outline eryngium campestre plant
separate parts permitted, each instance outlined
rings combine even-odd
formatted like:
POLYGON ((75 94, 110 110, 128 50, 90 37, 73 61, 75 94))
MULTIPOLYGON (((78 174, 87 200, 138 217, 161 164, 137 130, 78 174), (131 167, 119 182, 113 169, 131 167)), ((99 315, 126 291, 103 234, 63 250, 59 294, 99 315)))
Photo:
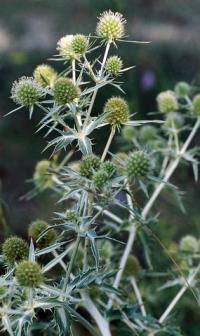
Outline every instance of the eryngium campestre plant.
MULTIPOLYGON (((32 180, 34 187, 27 195, 27 199, 48 191, 56 206, 47 223, 42 221, 33 221, 28 230, 29 248, 21 238, 11 237, 4 243, 2 261, 5 265, 0 281, 0 301, 1 329, 8 335, 26 336, 38 334, 78 336, 77 324, 82 324, 91 336, 148 335, 166 334, 180 336, 181 322, 175 325, 171 315, 182 297, 190 291, 190 297, 194 304, 198 290, 196 278, 200 272, 199 240, 189 234, 181 240, 179 247, 171 238, 171 220, 166 224, 164 213, 160 211, 162 198, 159 203, 159 208, 154 206, 161 193, 167 189, 164 200, 169 196, 172 207, 178 199, 182 209, 180 190, 169 182, 174 172, 183 163, 192 164, 195 180, 198 180, 198 146, 190 146, 200 126, 200 92, 186 83, 176 85, 174 91, 169 90, 158 94, 158 117, 152 120, 140 120, 134 112, 134 105, 130 110, 128 100, 122 94, 124 88, 122 82, 116 81, 116 76, 132 68, 121 69, 123 60, 117 56, 110 56, 111 46, 115 48, 122 39, 125 43, 125 20, 121 14, 108 11, 99 16, 96 31, 97 36, 77 34, 64 36, 57 42, 57 54, 53 57, 63 65, 60 73, 47 65, 37 66, 33 78, 23 77, 13 85, 12 96, 16 103, 29 109, 30 117, 40 109, 38 131, 46 129, 45 139, 50 136, 46 149, 52 150, 51 160, 42 160, 36 166, 32 180), (101 114, 96 116, 96 98, 105 87, 109 99, 100 106, 101 114), (112 142, 117 131, 118 152, 113 151, 112 142), (116 91, 113 98, 109 92, 111 86, 116 91), (98 133, 105 127, 109 134, 106 140, 106 132, 98 133), (167 236, 166 243, 163 239, 163 231, 167 236), (137 249, 132 249, 136 238, 137 249), (137 250, 137 258, 133 254, 137 250)), ((136 41, 129 41, 130 49, 136 41)))

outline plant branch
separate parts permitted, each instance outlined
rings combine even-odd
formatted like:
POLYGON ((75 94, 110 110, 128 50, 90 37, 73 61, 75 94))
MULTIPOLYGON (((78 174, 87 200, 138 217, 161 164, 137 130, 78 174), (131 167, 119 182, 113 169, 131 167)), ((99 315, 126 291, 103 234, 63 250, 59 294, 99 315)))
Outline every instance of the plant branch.
POLYGON ((115 134, 116 128, 115 126, 112 126, 111 130, 110 135, 107 142, 105 147, 101 158, 101 162, 103 162, 106 156, 112 141, 115 134))

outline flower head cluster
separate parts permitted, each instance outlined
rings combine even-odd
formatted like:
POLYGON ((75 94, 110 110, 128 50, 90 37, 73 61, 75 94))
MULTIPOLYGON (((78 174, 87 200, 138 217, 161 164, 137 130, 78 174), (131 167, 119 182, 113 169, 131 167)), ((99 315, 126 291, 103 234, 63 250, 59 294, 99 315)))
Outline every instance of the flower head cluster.
POLYGON ((55 102, 59 105, 64 105, 70 103, 72 103, 80 94, 80 89, 75 85, 71 79, 63 77, 60 77, 55 83, 53 89, 55 102))
POLYGON ((183 252, 187 253, 191 253, 193 254, 198 252, 199 248, 199 244, 197 240, 194 236, 190 235, 187 235, 181 239, 179 246, 180 246, 180 250, 183 252))
POLYGON ((98 156, 91 154, 93 155, 89 155, 85 157, 84 157, 80 164, 79 168, 80 170, 80 175, 89 178, 91 178, 96 171, 97 171, 100 166, 100 160, 98 156))
POLYGON ((31 77, 21 77, 19 80, 14 82, 12 88, 11 93, 11 97, 13 101, 20 105, 29 107, 32 106, 37 103, 43 94, 41 86, 37 83, 37 81, 31 77))
POLYGON ((115 13, 110 10, 109 11, 105 11, 99 18, 99 19, 96 30, 98 36, 99 36, 106 40, 110 41, 114 41, 114 40, 123 38, 125 33, 125 28, 124 28, 126 21, 121 14, 117 12, 115 13))
POLYGON ((133 152, 130 156, 126 164, 126 168, 129 178, 137 178, 146 177, 150 169, 150 159, 146 152, 138 150, 138 151, 133 152))
POLYGON ((55 229, 49 229, 48 230, 49 226, 45 221, 39 219, 30 224, 28 232, 29 236, 30 237, 31 237, 36 244, 36 246, 40 249, 47 247, 54 243, 56 239, 57 235, 57 233, 55 229), (46 229, 47 230, 44 234, 43 236, 43 233, 46 229), (41 235, 41 239, 40 237, 41 235))
POLYGON ((115 55, 113 56, 111 56, 107 59, 105 67, 108 73, 114 76, 117 76, 121 70, 122 68, 123 63, 122 62, 121 58, 115 55))
POLYGON ((63 37, 58 41, 57 45, 57 49, 60 55, 61 56, 65 59, 68 60, 79 59, 81 55, 85 53, 87 50, 89 46, 89 43, 87 37, 81 34, 78 34, 74 35, 67 35, 63 37))
POLYGON ((23 261, 19 263, 16 270, 16 278, 20 286, 21 285, 23 287, 35 288, 40 286, 43 282, 44 280, 41 268, 39 264, 35 262, 29 261, 23 261))
POLYGON ((34 71, 33 75, 37 83, 38 83, 43 87, 51 87, 54 83, 57 77, 57 73, 54 69, 54 68, 46 64, 42 64, 38 66, 37 66, 35 70, 34 71))
POLYGON ((106 103, 104 107, 104 112, 108 113, 106 120, 109 124, 116 126, 118 126, 125 123, 129 120, 129 108, 127 103, 123 98, 119 97, 111 97, 106 103))
POLYGON ((15 263, 27 258, 28 256, 28 244, 22 239, 16 236, 14 236, 7 239, 6 240, 3 245, 3 255, 6 261, 9 265, 13 265, 15 263))
POLYGON ((175 92, 178 98, 185 98, 183 97, 189 96, 191 89, 190 85, 188 83, 184 82, 178 82, 175 87, 175 92))
POLYGON ((177 110, 178 108, 178 103, 175 95, 173 91, 168 90, 168 91, 161 92, 157 97, 158 108, 160 112, 164 113, 173 112, 177 110))

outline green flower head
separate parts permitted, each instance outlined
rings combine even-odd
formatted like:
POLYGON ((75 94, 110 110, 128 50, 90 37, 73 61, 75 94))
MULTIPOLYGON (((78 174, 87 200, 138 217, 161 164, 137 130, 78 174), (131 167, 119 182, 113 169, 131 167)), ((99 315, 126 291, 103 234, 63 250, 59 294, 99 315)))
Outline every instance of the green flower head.
POLYGON ((42 234, 44 231, 48 229, 49 225, 45 221, 38 219, 30 224, 28 231, 29 237, 31 237, 36 244, 36 246, 40 249, 47 247, 54 243, 56 239, 57 235, 57 234, 56 230, 52 228, 50 229, 43 235, 42 234), (42 235, 42 236, 38 241, 38 238, 42 235))
POLYGON ((178 103, 175 95, 173 91, 168 90, 168 91, 161 92, 157 97, 158 108, 160 112, 164 113, 173 112, 177 110, 178 108, 178 103))
POLYGON ((133 152, 130 156, 126 164, 126 168, 128 176, 131 178, 137 178, 146 177, 150 169, 150 159, 146 152, 138 150, 138 151, 133 152))
POLYGON ((117 12, 115 13, 110 10, 102 13, 98 21, 96 31, 98 36, 99 36, 106 40, 110 41, 114 41, 114 40, 123 38, 125 33, 125 28, 124 28, 126 21, 121 14, 117 12))
POLYGON ((104 112, 107 112, 108 114, 106 118, 106 121, 110 124, 116 126, 118 126, 125 123, 129 120, 129 108, 127 103, 123 98, 119 97, 111 97, 106 103, 104 107, 104 112))
POLYGON ((44 279, 40 265, 38 263, 30 261, 23 261, 19 263, 16 269, 16 279, 20 286, 25 287, 34 288, 38 287, 43 283, 44 279))
POLYGON ((57 79, 54 85, 53 89, 55 101, 58 105, 65 105, 69 103, 72 103, 75 99, 79 97, 80 93, 80 89, 75 85, 71 79, 62 77, 58 79, 57 79))
POLYGON ((11 93, 11 97, 15 103, 19 104, 20 105, 29 107, 39 102, 40 99, 43 94, 41 86, 38 84, 36 80, 31 77, 21 77, 19 80, 14 82, 12 88, 11 93))
POLYGON ((122 68, 123 63, 122 62, 121 58, 117 56, 111 56, 107 59, 105 67, 108 73, 114 76, 117 76, 121 70, 122 68))
POLYGON ((50 66, 46 64, 42 64, 42 65, 37 66, 35 70, 34 71, 33 75, 37 83, 38 83, 43 87, 51 87, 54 83, 57 77, 57 72, 50 66))
POLYGON ((3 255, 5 259, 6 262, 11 266, 15 264, 15 263, 27 258, 28 256, 28 250, 29 252, 28 244, 22 239, 16 236, 14 236, 7 239, 6 240, 3 245, 2 252, 3 250, 3 255))

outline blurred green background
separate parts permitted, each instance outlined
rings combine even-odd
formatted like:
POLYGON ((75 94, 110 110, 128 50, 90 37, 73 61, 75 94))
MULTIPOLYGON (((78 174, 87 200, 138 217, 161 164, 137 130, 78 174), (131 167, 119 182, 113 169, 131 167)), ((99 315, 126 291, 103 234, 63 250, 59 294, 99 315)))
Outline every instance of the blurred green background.
MULTIPOLYGON (((51 197, 41 196, 28 202, 19 198, 33 187, 24 181, 31 179, 36 162, 42 158, 47 157, 48 153, 41 154, 46 142, 41 133, 35 133, 37 123, 41 118, 36 113, 30 123, 28 115, 24 110, 5 118, 3 116, 15 107, 9 97, 11 87, 14 80, 23 75, 31 75, 36 65, 43 63, 55 53, 56 43, 59 38, 66 34, 73 33, 94 33, 96 24, 96 17, 103 11, 109 9, 120 12, 128 19, 127 30, 132 40, 152 41, 147 45, 132 45, 120 44, 119 53, 123 59, 125 66, 137 65, 133 71, 126 73, 124 87, 131 107, 131 111, 138 112, 141 118, 147 118, 147 113, 156 110, 155 98, 158 92, 174 87, 176 81, 185 80, 191 82, 199 83, 200 66, 200 44, 199 40, 200 32, 200 0, 191 0, 95 0, 8 0, 1 3, 0 20, 0 171, 1 191, 0 198, 4 201, 2 210, 5 216, 0 219, 1 241, 4 234, 3 230, 6 219, 10 231, 26 236, 26 229, 29 223, 38 216, 47 219, 52 218, 52 209, 54 209, 56 200, 51 197)), ((165 219, 162 230, 158 230, 160 238, 164 240, 170 239, 179 240, 182 235, 190 232, 200 238, 200 216, 199 207, 200 191, 199 184, 194 183, 191 167, 180 168, 174 179, 180 188, 185 191, 184 202, 188 214, 182 214, 168 193, 164 193, 157 208, 162 212, 165 219)), ((194 328, 192 333, 187 335, 199 335, 198 322, 200 316, 193 314, 190 319, 194 322, 194 328)), ((106 98, 106 91, 98 96, 97 110, 101 110, 106 98)), ((183 314, 190 313, 190 304, 184 300, 186 307, 183 314)), ((200 137, 196 136, 194 143, 199 144, 200 137)), ((103 142, 106 136, 102 134, 103 142)), ((186 318, 185 322, 186 328, 188 323, 186 318)))

